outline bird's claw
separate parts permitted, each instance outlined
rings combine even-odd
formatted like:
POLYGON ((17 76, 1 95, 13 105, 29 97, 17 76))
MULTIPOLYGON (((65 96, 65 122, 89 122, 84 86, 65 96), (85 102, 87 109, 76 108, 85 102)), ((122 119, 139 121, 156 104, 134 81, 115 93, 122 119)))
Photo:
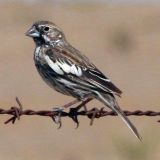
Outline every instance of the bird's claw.
MULTIPOLYGON (((91 116, 87 116, 91 119, 90 122, 91 127, 92 126, 95 118, 99 118, 98 113, 99 113, 99 109, 95 108, 94 109, 93 107, 91 116)), ((103 109, 102 110, 103 112, 103 109)))
POLYGON ((78 115, 77 116, 78 110, 77 108, 70 108, 70 112, 69 113, 71 119, 72 117, 72 119, 76 124, 76 130, 79 126, 78 115))
POLYGON ((64 109, 65 108, 58 107, 54 107, 52 110, 52 111, 58 113, 56 114, 53 116, 52 115, 52 119, 56 124, 60 124, 59 125, 57 129, 60 129, 62 125, 61 116, 62 112, 64 109))

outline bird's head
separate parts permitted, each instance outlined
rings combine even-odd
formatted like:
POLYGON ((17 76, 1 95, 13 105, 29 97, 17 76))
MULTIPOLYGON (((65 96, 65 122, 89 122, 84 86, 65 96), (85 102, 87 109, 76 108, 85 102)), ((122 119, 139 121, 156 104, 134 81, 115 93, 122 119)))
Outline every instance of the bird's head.
POLYGON ((26 33, 26 36, 32 37, 34 40, 36 44, 37 45, 47 44, 46 45, 62 42, 65 40, 65 37, 61 29, 53 23, 48 21, 38 21, 34 23, 31 27, 26 33))

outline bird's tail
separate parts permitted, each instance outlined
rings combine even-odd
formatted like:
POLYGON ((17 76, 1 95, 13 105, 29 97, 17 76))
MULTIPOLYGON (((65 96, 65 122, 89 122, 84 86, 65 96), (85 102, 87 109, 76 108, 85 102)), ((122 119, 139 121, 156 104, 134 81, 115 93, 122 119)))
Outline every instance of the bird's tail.
POLYGON ((96 98, 98 99, 102 102, 113 111, 117 113, 118 114, 121 119, 122 117, 122 119, 127 125, 138 139, 140 140, 142 139, 136 128, 132 123, 126 116, 120 108, 117 103, 114 97, 108 94, 103 94, 98 92, 96 93, 98 97, 96 98))

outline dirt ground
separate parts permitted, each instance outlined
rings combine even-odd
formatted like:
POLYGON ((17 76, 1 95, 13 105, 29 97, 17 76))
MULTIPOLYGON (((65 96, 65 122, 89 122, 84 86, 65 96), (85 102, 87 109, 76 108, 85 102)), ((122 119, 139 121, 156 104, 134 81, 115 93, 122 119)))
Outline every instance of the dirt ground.
MULTIPOLYGON (((51 20, 63 29, 69 42, 78 49, 88 56, 123 92, 122 98, 117 98, 120 105, 123 109, 130 110, 134 110, 138 109, 145 110, 160 110, 160 13, 160 6, 142 5, 123 5, 85 4, 42 4, 28 5, 21 3, 15 3, 0 3, 0 90, 0 108, 7 108, 16 104, 14 99, 17 95, 22 101, 25 109, 32 109, 36 110, 45 109, 49 110, 53 107, 60 106, 73 99, 60 94, 52 90, 42 81, 35 68, 33 60, 33 53, 35 46, 32 40, 24 35, 27 31, 34 21, 41 20, 51 20)), ((49 118, 37 117, 30 117, 24 116, 14 125, 4 125, 3 123, 9 116, 1 116, 0 123, 0 159, 7 160, 40 160, 49 159, 72 160, 104 160, 108 159, 115 160, 160 160, 160 155, 159 151, 160 147, 160 124, 157 123, 158 118, 138 117, 129 117, 137 127, 143 138, 142 143, 137 140, 118 117, 107 117, 96 120, 93 126, 89 126, 89 120, 85 118, 80 118, 80 127, 75 130, 75 124, 69 119, 63 118, 63 126, 59 131, 49 118)), ((103 107, 101 103, 95 101, 90 103, 89 107, 103 107)))

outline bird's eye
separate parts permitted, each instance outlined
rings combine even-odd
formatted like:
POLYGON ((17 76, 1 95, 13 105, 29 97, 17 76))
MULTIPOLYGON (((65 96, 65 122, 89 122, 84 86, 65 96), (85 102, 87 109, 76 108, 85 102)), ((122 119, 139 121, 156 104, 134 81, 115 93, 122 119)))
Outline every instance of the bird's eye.
POLYGON ((49 31, 50 28, 47 26, 45 27, 44 28, 45 33, 46 32, 49 31))

